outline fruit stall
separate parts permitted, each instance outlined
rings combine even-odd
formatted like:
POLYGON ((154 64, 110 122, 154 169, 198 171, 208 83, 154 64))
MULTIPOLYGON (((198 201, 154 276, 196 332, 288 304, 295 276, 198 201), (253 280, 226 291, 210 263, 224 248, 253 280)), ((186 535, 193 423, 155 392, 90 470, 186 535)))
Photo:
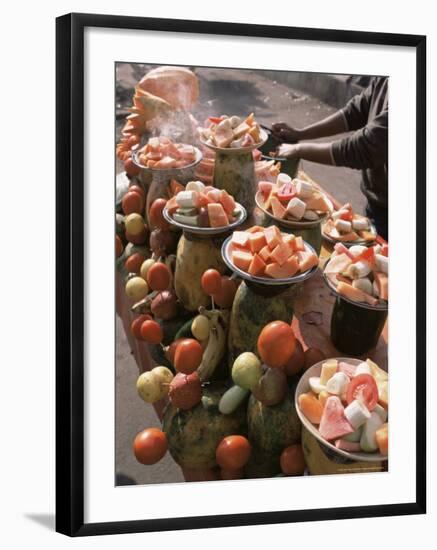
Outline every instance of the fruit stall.
POLYGON ((380 471, 388 467, 388 369, 387 365, 388 245, 377 234, 369 219, 356 214, 351 204, 341 205, 295 163, 283 163, 273 155, 271 136, 251 112, 244 117, 213 114, 202 125, 189 118, 188 108, 198 99, 198 84, 188 69, 162 68, 151 70, 136 86, 131 112, 123 126, 117 148, 120 170, 117 179, 115 254, 116 272, 116 308, 138 367, 137 392, 145 407, 154 406, 162 427, 147 427, 134 438, 132 452, 142 465, 154 464, 169 452, 189 481, 380 471), (184 106, 171 93, 175 81, 189 91, 184 106))

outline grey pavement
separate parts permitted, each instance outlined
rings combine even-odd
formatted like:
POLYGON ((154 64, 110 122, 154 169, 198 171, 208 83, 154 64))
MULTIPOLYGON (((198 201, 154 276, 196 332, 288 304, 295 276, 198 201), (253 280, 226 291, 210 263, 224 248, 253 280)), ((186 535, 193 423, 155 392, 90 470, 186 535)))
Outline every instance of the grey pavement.
MULTIPOLYGON (((267 125, 279 121, 285 121, 296 127, 301 127, 321 119, 334 112, 335 108, 310 95, 271 78, 265 78, 260 71, 249 70, 196 68, 195 71, 200 80, 201 96, 193 115, 201 122, 209 115, 247 115, 251 110, 255 112, 257 120, 267 125)), ((147 427, 159 426, 159 421, 152 406, 144 403, 137 395, 135 387, 138 370, 127 342, 121 322, 117 318, 116 331, 116 460, 117 485, 125 485, 131 483, 142 484, 183 481, 181 471, 168 454, 157 465, 143 466, 136 461, 132 452, 132 443, 136 433, 147 427)), ((346 168, 328 167, 305 161, 301 166, 306 172, 342 202, 351 202, 358 213, 364 213, 365 200, 359 189, 360 173, 346 168)), ((120 64, 117 68, 117 112, 121 115, 131 102, 133 86, 151 66, 120 64)), ((118 130, 123 122, 118 116, 118 130)))

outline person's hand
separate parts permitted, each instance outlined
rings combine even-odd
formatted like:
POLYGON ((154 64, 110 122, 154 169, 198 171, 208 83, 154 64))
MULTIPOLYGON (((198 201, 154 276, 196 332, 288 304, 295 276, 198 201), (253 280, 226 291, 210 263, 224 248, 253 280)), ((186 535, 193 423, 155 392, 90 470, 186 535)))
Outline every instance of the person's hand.
POLYGON ((294 159, 299 158, 299 146, 298 144, 292 145, 294 144, 281 144, 277 149, 276 154, 279 158, 280 157, 291 159, 294 159))
POLYGON ((297 129, 291 127, 283 122, 282 122, 272 124, 272 133, 274 137, 280 141, 293 143, 298 141, 300 138, 300 131, 297 129))

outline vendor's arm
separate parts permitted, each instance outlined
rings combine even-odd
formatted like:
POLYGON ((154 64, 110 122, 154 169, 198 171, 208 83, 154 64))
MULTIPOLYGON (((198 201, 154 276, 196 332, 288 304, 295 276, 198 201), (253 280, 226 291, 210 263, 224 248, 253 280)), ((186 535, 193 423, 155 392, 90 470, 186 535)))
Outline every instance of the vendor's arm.
POLYGON ((331 149, 331 143, 299 143, 294 145, 290 144, 282 144, 278 149, 277 153, 279 157, 294 158, 301 159, 328 165, 335 165, 331 149))
POLYGON ((272 127, 273 134, 279 139, 284 142, 294 142, 302 140, 313 139, 334 135, 347 131, 347 126, 345 118, 341 111, 339 111, 322 120, 306 127, 301 129, 293 128, 282 122, 273 124, 272 127))

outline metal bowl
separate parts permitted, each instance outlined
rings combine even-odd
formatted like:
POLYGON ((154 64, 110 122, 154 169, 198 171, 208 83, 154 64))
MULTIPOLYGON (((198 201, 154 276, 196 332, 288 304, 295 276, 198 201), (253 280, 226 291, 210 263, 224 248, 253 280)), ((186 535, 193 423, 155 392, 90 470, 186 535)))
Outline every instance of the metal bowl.
MULTIPOLYGON (((289 278, 275 279, 268 277, 263 277, 253 276, 237 267, 233 263, 231 259, 230 247, 232 243, 232 234, 224 242, 222 246, 222 256, 225 263, 228 267, 240 277, 250 282, 264 285, 273 286, 289 285, 302 282, 314 275, 319 266, 315 266, 309 270, 289 278)), ((316 254, 312 246, 305 242, 304 241, 305 248, 309 251, 316 254)))
POLYGON ((238 154, 250 152, 255 149, 259 148, 266 142, 268 137, 267 133, 263 130, 260 131, 261 141, 246 147, 238 148, 231 148, 229 147, 225 148, 221 148, 214 145, 208 143, 200 138, 200 142, 206 147, 216 152, 226 154, 238 154))
MULTIPOLYGON (((262 198, 262 194, 259 190, 255 195, 255 200, 256 204, 261 211, 270 218, 276 222, 286 227, 298 229, 309 228, 317 226, 329 216, 330 216, 330 213, 320 216, 318 220, 312 221, 289 220, 276 218, 271 212, 264 208, 264 202, 262 198)), ((330 199, 325 195, 326 198, 331 211, 331 213, 333 209, 333 205, 330 199)))
POLYGON ((165 207, 163 211, 163 216, 169 223, 178 228, 196 235, 211 236, 233 231, 235 229, 245 221, 247 217, 247 211, 241 204, 237 203, 235 209, 240 212, 236 221, 226 226, 218 227, 196 227, 176 222, 165 207))
POLYGON ((202 152, 197 147, 193 146, 196 154, 195 160, 191 163, 182 167, 174 168, 156 168, 149 168, 143 165, 139 160, 139 152, 135 151, 132 155, 132 159, 135 165, 143 170, 147 172, 154 173, 161 173, 159 174, 168 173, 168 174, 175 173, 180 173, 180 172, 194 167, 202 160, 203 156, 202 152))
MULTIPOLYGON (((311 435, 315 437, 320 444, 325 446, 330 449, 333 453, 354 461, 376 462, 385 461, 388 457, 377 452, 372 453, 358 452, 349 452, 339 449, 334 445, 323 438, 320 434, 316 426, 311 423, 301 411, 299 406, 298 399, 301 394, 310 391, 309 378, 314 376, 319 377, 321 372, 322 366, 328 359, 324 359, 314 365, 304 372, 297 385, 295 395, 295 405, 297 413, 304 427, 309 431, 311 435)), ((336 361, 344 361, 356 365, 362 362, 362 360, 348 357, 335 357, 336 361)))

